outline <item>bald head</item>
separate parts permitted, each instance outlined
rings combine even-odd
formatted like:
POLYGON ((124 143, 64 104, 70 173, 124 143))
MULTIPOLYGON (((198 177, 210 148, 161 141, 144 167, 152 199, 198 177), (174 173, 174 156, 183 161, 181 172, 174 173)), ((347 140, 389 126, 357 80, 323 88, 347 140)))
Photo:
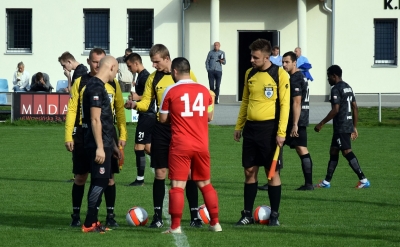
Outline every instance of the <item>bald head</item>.
POLYGON ((294 51, 297 57, 300 57, 301 55, 301 48, 300 47, 296 47, 294 51))
POLYGON ((220 49, 220 42, 215 42, 214 45, 214 49, 215 51, 219 51, 220 49))
POLYGON ((104 82, 112 81, 115 78, 117 73, 118 73, 118 63, 116 59, 112 56, 108 55, 104 57, 100 60, 99 69, 99 73, 95 76, 99 78, 104 82))

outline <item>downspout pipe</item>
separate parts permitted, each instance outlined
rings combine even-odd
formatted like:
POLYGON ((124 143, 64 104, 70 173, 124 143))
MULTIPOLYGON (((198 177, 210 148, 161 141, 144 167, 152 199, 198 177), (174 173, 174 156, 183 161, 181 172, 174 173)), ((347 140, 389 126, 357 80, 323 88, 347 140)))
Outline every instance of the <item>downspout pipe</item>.
POLYGON ((185 12, 191 5, 191 0, 182 0, 182 18, 181 22, 182 28, 182 47, 181 56, 184 57, 185 57, 185 12))
POLYGON ((331 4, 332 6, 330 9, 328 6, 328 0, 324 0, 323 7, 324 10, 330 14, 331 18, 331 38, 330 42, 331 48, 331 65, 335 64, 334 63, 334 54, 335 46, 334 42, 335 38, 335 13, 334 8, 335 10, 335 4, 334 0, 331 0, 331 4))

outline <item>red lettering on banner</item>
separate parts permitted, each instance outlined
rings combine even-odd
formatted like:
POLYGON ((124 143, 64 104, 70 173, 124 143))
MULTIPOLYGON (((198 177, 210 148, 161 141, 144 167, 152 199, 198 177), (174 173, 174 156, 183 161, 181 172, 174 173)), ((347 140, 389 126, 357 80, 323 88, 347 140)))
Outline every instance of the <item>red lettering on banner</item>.
POLYGON ((28 95, 22 94, 21 93, 20 103, 21 105, 20 110, 20 114, 32 114, 32 109, 33 95, 29 94, 28 95))
POLYGON ((59 95, 52 94, 48 94, 47 97, 47 110, 46 114, 51 115, 58 115, 59 113, 58 109, 59 103, 59 95))
POLYGON ((46 114, 44 111, 45 108, 46 110, 46 94, 36 94, 38 95, 33 95, 33 114, 38 115, 42 115, 46 114))

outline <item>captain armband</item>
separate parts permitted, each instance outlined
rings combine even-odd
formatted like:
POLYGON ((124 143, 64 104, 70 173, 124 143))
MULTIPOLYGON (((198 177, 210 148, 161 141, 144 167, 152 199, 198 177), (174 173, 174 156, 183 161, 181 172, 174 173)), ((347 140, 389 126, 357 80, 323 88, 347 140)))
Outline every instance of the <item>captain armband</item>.
POLYGON ((208 107, 208 113, 209 113, 213 111, 213 106, 211 105, 209 106, 208 107))

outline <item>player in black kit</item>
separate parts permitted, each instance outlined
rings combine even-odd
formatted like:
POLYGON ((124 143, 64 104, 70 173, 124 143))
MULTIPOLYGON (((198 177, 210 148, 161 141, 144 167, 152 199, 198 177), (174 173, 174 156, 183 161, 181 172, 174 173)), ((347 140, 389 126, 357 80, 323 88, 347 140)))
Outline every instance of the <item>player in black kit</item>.
POLYGON ((101 203, 102 194, 107 187, 110 179, 112 177, 111 158, 113 152, 120 158, 119 150, 114 139, 114 134, 113 115, 108 94, 106 90, 105 85, 108 81, 112 81, 115 77, 118 71, 118 62, 112 56, 105 56, 100 62, 100 67, 98 73, 88 81, 83 96, 82 111, 82 127, 84 130, 84 145, 91 168, 91 183, 88 195, 88 209, 85 221, 82 227, 82 232, 97 232, 104 233, 107 229, 98 222, 98 209, 101 203))
POLYGON ((295 52, 288 52, 283 55, 282 61, 284 70, 288 72, 290 76, 290 89, 291 93, 290 102, 290 108, 288 124, 286 131, 286 137, 285 144, 291 147, 291 149, 295 149, 301 160, 301 165, 305 181, 304 185, 300 186, 297 190, 313 190, 314 188, 312 181, 312 169, 313 165, 311 157, 307 148, 307 131, 306 129, 309 123, 309 91, 308 82, 301 71, 297 68, 296 64, 297 58, 295 52))
POLYGON ((356 188, 361 189, 370 187, 370 182, 365 176, 360 167, 357 159, 351 148, 351 140, 354 140, 359 136, 356 128, 358 120, 358 111, 355 96, 351 87, 347 83, 342 80, 342 69, 337 65, 333 65, 327 69, 328 82, 332 87, 331 92, 331 100, 332 109, 328 114, 314 129, 316 132, 320 132, 324 124, 333 119, 333 134, 330 151, 330 160, 328 164, 327 173, 325 179, 318 184, 317 187, 326 188, 330 188, 330 182, 337 165, 339 157, 339 150, 341 151, 343 156, 348 160, 350 166, 357 175, 359 179, 359 181, 356 188))

